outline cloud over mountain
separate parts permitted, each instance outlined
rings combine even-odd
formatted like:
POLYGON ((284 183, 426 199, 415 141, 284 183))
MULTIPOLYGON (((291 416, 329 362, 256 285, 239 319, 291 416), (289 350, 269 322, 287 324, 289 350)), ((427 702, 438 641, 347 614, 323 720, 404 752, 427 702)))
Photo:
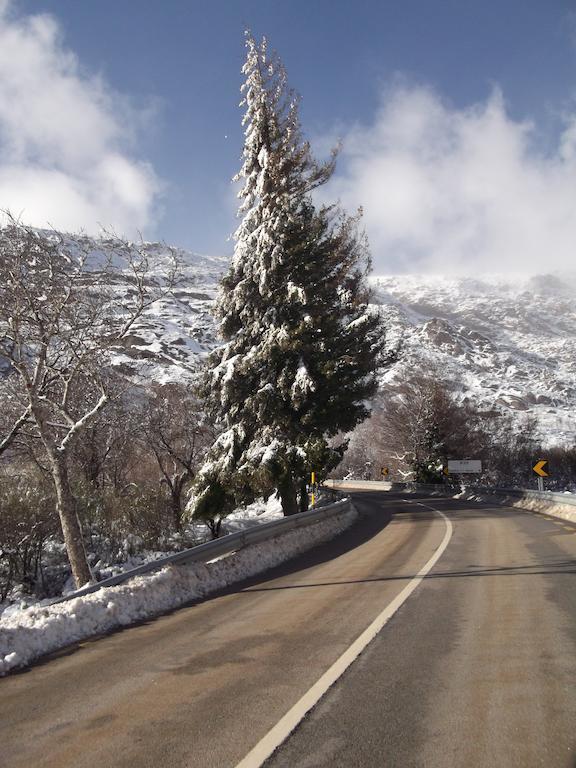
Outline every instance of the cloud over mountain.
POLYGON ((464 109, 452 107, 429 87, 396 84, 385 93, 382 104, 371 125, 357 125, 346 132, 339 171, 328 196, 338 195, 348 210, 362 205, 377 272, 529 272, 570 268, 573 263, 573 250, 576 239, 576 217, 573 210, 576 197, 576 114, 565 115, 553 150, 544 150, 537 141, 537 125, 516 121, 508 114, 502 93, 496 88, 487 100, 464 109))

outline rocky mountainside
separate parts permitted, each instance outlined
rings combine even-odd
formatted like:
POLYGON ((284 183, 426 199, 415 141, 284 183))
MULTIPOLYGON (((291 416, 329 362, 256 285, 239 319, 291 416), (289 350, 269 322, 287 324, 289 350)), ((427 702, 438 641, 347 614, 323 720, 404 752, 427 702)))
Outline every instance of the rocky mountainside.
POLYGON ((512 412, 517 422, 529 415, 536 417, 539 432, 544 441, 556 444, 574 444, 576 434, 576 275, 547 276, 517 277, 448 278, 436 276, 377 277, 373 279, 376 299, 390 320, 392 338, 402 336, 400 362, 384 374, 383 387, 394 386, 412 368, 439 370, 444 377, 456 384, 461 396, 469 398, 483 409, 504 408, 512 412))
MULTIPOLYGON (((497 407, 508 409, 518 421, 530 416, 537 417, 541 437, 552 443, 573 444, 576 439, 576 276, 449 278, 437 276, 405 276, 373 277, 374 299, 388 320, 390 344, 395 345, 401 339, 400 361, 384 373, 381 384, 385 388, 393 387, 412 370, 440 370, 443 376, 456 383, 462 397, 468 397, 485 410, 497 407)), ((167 296, 150 309, 115 357, 115 364, 125 372, 141 381, 165 382, 192 379, 202 359, 217 345, 215 323, 210 311, 220 278, 227 266, 226 258, 201 256, 185 251, 177 251, 184 265, 183 279, 171 296, 167 296)), ((164 245, 150 243, 145 246, 151 256, 162 256, 164 245)))
MULTIPOLYGON (((153 304, 133 327, 132 333, 124 339, 123 346, 116 351, 112 362, 120 371, 140 383, 153 382, 162 384, 170 382, 192 381, 202 361, 218 345, 215 322, 211 310, 221 277, 227 268, 228 260, 224 257, 212 257, 200 255, 178 249, 171 249, 181 265, 181 278, 172 292, 153 304)), ((159 243, 147 243, 139 249, 149 256, 152 263, 156 261, 161 271, 169 256, 166 246, 159 243)))

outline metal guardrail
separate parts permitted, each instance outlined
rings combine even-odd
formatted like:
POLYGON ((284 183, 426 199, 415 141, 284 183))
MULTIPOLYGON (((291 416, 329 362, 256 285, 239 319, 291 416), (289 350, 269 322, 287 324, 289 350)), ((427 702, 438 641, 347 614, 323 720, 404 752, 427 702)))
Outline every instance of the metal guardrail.
POLYGON ((570 493, 560 493, 544 491, 537 491, 529 489, 478 487, 470 487, 468 490, 472 491, 477 490, 480 492, 496 495, 511 496, 519 498, 533 499, 569 505, 570 506, 576 506, 576 494, 570 493))
MULTIPOLYGON (((485 486, 469 486, 460 489, 471 493, 475 492, 500 496, 514 497, 521 499, 531 499, 545 501, 550 503, 563 504, 571 506, 576 506, 576 494, 568 493, 558 493, 547 491, 538 491, 530 489, 508 488, 504 488, 485 486)), ((425 491, 434 490, 440 493, 451 493, 459 491, 456 487, 450 487, 442 485, 428 485, 412 483, 406 483, 405 487, 425 491)))
POLYGON ((306 527, 323 520, 352 510, 352 503, 348 497, 336 502, 270 522, 251 527, 164 557, 160 558, 83 588, 51 602, 50 606, 92 593, 102 588, 120 584, 136 576, 156 571, 167 565, 185 565, 196 562, 208 562, 216 558, 238 550, 250 544, 261 542, 294 529, 306 527))
POLYGON ((358 490, 396 490, 400 491, 408 489, 427 491, 431 491, 436 490, 441 491, 447 487, 442 484, 420 484, 408 482, 400 482, 381 480, 326 480, 323 485, 335 491, 358 490))
MULTIPOLYGON (((101 588, 120 584, 136 576, 156 571, 167 565, 185 565, 195 562, 206 562, 235 551, 251 544, 266 540, 285 532, 310 525, 332 516, 350 511, 353 507, 349 498, 345 499, 274 521, 257 525, 155 560, 76 591, 66 596, 53 600, 49 605, 53 605, 95 592, 101 588)), ((457 491, 456 487, 450 488, 441 484, 423 484, 364 480, 362 481, 329 481, 325 484, 334 491, 356 488, 367 490, 371 488, 385 490, 410 490, 439 493, 443 495, 451 494, 457 491)), ((576 494, 567 494, 535 491, 527 489, 483 487, 476 486, 467 488, 467 491, 539 500, 576 506, 576 494)))
POLYGON ((346 490, 355 488, 361 490, 378 489, 392 491, 413 490, 427 492, 436 492, 444 495, 456 493, 461 490, 472 492, 485 493, 496 495, 514 496, 520 498, 527 498, 576 506, 576 494, 570 493, 559 493, 548 491, 538 491, 530 489, 504 488, 485 486, 468 486, 463 488, 456 486, 449 486, 442 484, 427 484, 407 482, 395 482, 374 480, 342 481, 330 481, 332 488, 346 490))

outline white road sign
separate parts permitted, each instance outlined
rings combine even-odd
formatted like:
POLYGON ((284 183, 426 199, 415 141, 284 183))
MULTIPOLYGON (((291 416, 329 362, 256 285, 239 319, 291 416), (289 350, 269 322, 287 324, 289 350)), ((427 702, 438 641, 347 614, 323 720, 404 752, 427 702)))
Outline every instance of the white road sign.
POLYGON ((449 474, 482 473, 482 464, 481 460, 448 460, 448 470, 449 474))

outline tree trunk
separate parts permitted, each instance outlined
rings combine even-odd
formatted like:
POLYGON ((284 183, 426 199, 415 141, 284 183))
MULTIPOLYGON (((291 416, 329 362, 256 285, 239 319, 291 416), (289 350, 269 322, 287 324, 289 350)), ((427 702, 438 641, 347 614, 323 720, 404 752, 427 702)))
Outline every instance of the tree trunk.
POLYGON ((278 487, 278 491, 280 496, 282 508, 284 516, 295 514, 298 512, 297 495, 295 484, 291 475, 287 474, 280 483, 278 487))
POLYGON ((171 477, 168 483, 171 496, 171 506, 173 518, 173 522, 176 532, 181 533, 183 529, 182 523, 183 515, 183 509, 182 496, 185 485, 190 476, 188 472, 184 472, 171 477))
POLYGON ((56 491, 57 509, 60 519, 66 548, 76 587, 79 588, 92 581, 93 579, 87 559, 80 525, 76 510, 76 503, 70 487, 65 457, 51 456, 51 472, 56 491))
POLYGON ((171 503, 173 522, 174 529, 178 533, 182 533, 182 516, 181 493, 180 489, 175 486, 171 490, 171 503))
POLYGON ((222 522, 222 518, 210 518, 205 521, 211 532, 212 539, 214 540, 220 537, 221 528, 222 522))
POLYGON ((299 511, 304 512, 308 510, 309 506, 309 500, 306 481, 301 481, 300 485, 299 504, 299 511))

